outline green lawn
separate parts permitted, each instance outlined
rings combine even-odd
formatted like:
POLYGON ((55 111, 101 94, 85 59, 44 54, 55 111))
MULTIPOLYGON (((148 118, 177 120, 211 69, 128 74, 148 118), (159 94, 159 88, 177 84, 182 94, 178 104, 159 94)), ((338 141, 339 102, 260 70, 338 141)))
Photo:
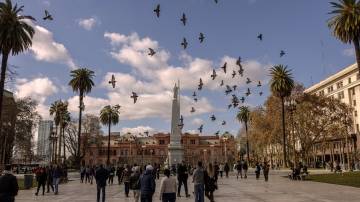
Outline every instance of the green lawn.
POLYGON ((356 187, 360 188, 360 173, 359 171, 357 172, 351 172, 340 174, 333 174, 335 173, 329 174, 325 174, 311 175, 307 177, 307 180, 319 182, 334 184, 349 186, 356 187))
MULTIPOLYGON (((24 179, 18 179, 18 185, 20 190, 24 190, 24 179)), ((36 187, 36 181, 34 178, 33 183, 33 187, 36 187)))

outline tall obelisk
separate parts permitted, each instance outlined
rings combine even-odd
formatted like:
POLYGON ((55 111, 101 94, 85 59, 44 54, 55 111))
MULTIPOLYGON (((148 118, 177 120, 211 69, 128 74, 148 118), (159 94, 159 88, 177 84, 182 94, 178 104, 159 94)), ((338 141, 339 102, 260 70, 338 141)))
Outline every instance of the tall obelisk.
POLYGON ((175 83, 174 92, 174 96, 172 102, 172 113, 171 126, 170 143, 168 146, 168 162, 169 166, 172 166, 182 162, 183 158, 183 148, 181 144, 181 137, 180 116, 180 92, 179 94, 180 88, 180 83, 179 81, 177 86, 175 83))

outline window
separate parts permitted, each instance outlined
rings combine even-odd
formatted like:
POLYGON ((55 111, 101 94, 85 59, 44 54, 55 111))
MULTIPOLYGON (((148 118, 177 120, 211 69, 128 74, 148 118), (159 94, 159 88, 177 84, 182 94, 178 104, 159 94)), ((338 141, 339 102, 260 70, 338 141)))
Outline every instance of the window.
POLYGON ((163 139, 159 140, 159 144, 161 145, 165 145, 165 140, 161 140, 163 139))
POLYGON ((356 100, 353 100, 353 106, 356 106, 356 100))
POLYGON ((195 140, 191 140, 190 143, 191 144, 195 144, 195 140))
POLYGON ((343 88, 343 81, 341 81, 336 84, 337 85, 337 89, 341 88, 342 86, 343 88))
POLYGON ((348 82, 350 85, 351 81, 351 77, 348 78, 348 82))
POLYGON ((333 86, 331 86, 327 88, 329 94, 330 93, 333 91, 333 86))
POLYGON ((342 91, 338 93, 338 97, 339 99, 343 99, 344 97, 344 92, 342 91))
POLYGON ((321 90, 319 93, 320 96, 324 96, 325 92, 324 94, 324 90, 321 90))
POLYGON ((359 124, 356 124, 356 132, 359 132, 359 124))
POLYGON ((354 114, 354 116, 357 117, 357 111, 355 109, 354 114))

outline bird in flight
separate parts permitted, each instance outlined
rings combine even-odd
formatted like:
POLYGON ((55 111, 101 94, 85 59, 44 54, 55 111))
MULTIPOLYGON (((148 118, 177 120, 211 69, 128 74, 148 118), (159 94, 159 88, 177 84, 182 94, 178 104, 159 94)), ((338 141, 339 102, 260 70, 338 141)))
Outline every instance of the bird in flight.
POLYGON ((180 123, 183 123, 184 119, 182 115, 180 117, 180 123))
POLYGON ((261 87, 262 86, 261 81, 258 81, 257 87, 261 87))
POLYGON ((149 137, 149 131, 146 131, 144 132, 147 137, 149 137))
POLYGON ((243 74, 244 70, 241 66, 240 69, 239 68, 238 72, 241 77, 243 77, 243 74))
POLYGON ((231 93, 232 91, 231 87, 228 85, 226 85, 225 95, 226 94, 227 95, 231 93))
POLYGON ((228 107, 229 110, 232 106, 232 104, 229 104, 228 107))
POLYGON ((226 75, 227 63, 226 61, 222 67, 221 67, 223 70, 226 75))
POLYGON ((223 119, 222 125, 226 125, 226 121, 224 120, 223 119))
POLYGON ((261 33, 256 37, 261 41, 263 40, 263 35, 261 33))
POLYGON ((198 90, 202 90, 203 84, 203 82, 201 78, 200 79, 198 87, 198 90))
POLYGON ((196 111, 194 107, 192 107, 190 112, 193 113, 196 111))
POLYGON ((224 81, 222 79, 220 85, 221 86, 225 85, 224 84, 224 81))
POLYGON ((249 96, 251 93, 249 88, 247 88, 246 96, 249 96))
POLYGON ((215 69, 213 69, 213 72, 211 76, 212 80, 216 80, 215 79, 217 75, 215 69))
POLYGON ((232 77, 233 79, 236 75, 236 71, 234 70, 233 70, 232 77))
POLYGON ((133 92, 132 92, 132 96, 130 96, 134 101, 134 105, 137 101, 138 96, 137 93, 133 92))
POLYGON ((183 129, 184 125, 185 124, 182 123, 178 124, 178 125, 181 131, 183 129))
POLYGON ((153 11, 157 14, 156 15, 159 19, 160 15, 160 5, 159 3, 153 11))
POLYGON ((236 60, 236 65, 239 65, 237 66, 242 67, 241 62, 241 57, 238 57, 237 62, 236 60))
POLYGON ((156 53, 152 48, 148 48, 149 50, 149 51, 148 55, 151 56, 155 55, 156 53))
POLYGON ((197 102, 199 100, 196 98, 194 98, 194 101, 197 102))
POLYGON ((203 33, 202 34, 201 32, 199 38, 201 44, 204 40, 205 38, 205 37, 203 33))
POLYGON ((247 78, 246 84, 250 84, 251 82, 250 78, 247 78))
POLYGON ((262 96, 263 94, 263 92, 259 92, 259 95, 262 96))
POLYGON ((214 114, 210 117, 211 121, 215 121, 216 119, 215 115, 214 114))
POLYGON ((115 88, 116 82, 115 77, 116 76, 112 75, 111 80, 110 79, 109 84, 111 84, 113 88, 115 88))
POLYGON ((245 97, 241 97, 240 101, 243 103, 245 102, 245 97))
POLYGON ((43 20, 53 20, 53 18, 51 14, 46 10, 45 11, 45 17, 44 15, 43 20))
POLYGON ((203 125, 200 125, 200 127, 198 129, 200 133, 202 133, 203 127, 203 125))
POLYGON ((197 96, 195 91, 194 91, 192 96, 195 97, 197 96))
POLYGON ((280 57, 283 57, 285 55, 285 51, 283 50, 281 50, 280 53, 280 57))
POLYGON ((220 131, 217 131, 215 134, 215 135, 219 135, 220 131))
POLYGON ((185 27, 187 20, 185 13, 183 13, 182 18, 180 20, 183 24, 185 27))
POLYGON ((184 36, 182 43, 181 44, 183 47, 183 49, 186 49, 188 45, 188 43, 185 37, 184 36))
POLYGON ((236 91, 237 87, 237 85, 233 85, 233 90, 236 91))

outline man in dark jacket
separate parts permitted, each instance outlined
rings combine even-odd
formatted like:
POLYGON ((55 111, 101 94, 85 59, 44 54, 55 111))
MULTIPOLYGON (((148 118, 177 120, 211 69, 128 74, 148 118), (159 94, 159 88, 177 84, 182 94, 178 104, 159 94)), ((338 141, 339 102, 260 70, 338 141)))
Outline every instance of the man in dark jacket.
POLYGON ((102 192, 102 202, 105 202, 105 189, 107 182, 107 180, 109 176, 109 171, 103 167, 102 163, 99 167, 100 168, 96 170, 95 176, 97 187, 97 202, 100 202, 100 192, 102 192))
POLYGON ((46 169, 47 181, 46 179, 47 187, 47 192, 48 194, 50 190, 50 186, 53 192, 54 192, 53 180, 53 169, 51 165, 49 166, 51 167, 47 166, 46 169))
POLYGON ((146 166, 146 169, 144 173, 141 177, 140 183, 141 197, 141 202, 152 202, 152 198, 155 191, 156 186, 154 177, 152 173, 153 172, 153 168, 151 165, 147 165, 149 166, 146 166))
POLYGON ((181 197, 180 193, 181 191, 181 187, 183 183, 184 186, 186 197, 190 197, 190 195, 188 193, 188 185, 187 187, 188 173, 187 168, 184 162, 183 162, 179 164, 177 170, 178 187, 178 191, 177 196, 180 197, 181 197))
POLYGON ((11 174, 11 166, 6 164, 5 169, 3 174, 0 178, 0 201, 3 202, 14 202, 15 200, 15 196, 17 195, 19 187, 18 186, 17 180, 15 176, 11 174))
POLYGON ((39 167, 37 174, 36 172, 36 177, 38 184, 37 189, 37 193, 36 191, 35 195, 38 195, 40 189, 42 186, 42 195, 44 195, 45 191, 45 186, 47 178, 47 176, 45 168, 41 167, 39 167))

